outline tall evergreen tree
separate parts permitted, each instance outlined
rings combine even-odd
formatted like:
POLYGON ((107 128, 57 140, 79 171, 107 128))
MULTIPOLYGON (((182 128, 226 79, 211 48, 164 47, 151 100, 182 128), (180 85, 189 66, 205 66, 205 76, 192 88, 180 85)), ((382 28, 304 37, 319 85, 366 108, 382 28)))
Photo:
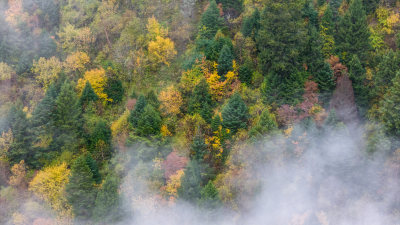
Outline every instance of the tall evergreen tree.
POLYGON ((87 164, 85 156, 81 156, 74 161, 71 169, 71 173, 68 184, 66 186, 66 197, 68 201, 71 205, 74 214, 77 219, 88 219, 91 217, 96 195, 94 185, 93 174, 91 170, 87 164))
POLYGON ((159 113, 152 105, 148 104, 144 109, 138 120, 136 130, 137 134, 141 136, 147 136, 156 135, 160 133, 161 123, 161 118, 159 113))
POLYGON ((238 71, 238 75, 239 79, 242 83, 249 84, 247 85, 251 84, 252 76, 252 72, 249 66, 245 64, 245 65, 240 66, 238 71))
POLYGON ((213 132, 218 131, 220 126, 222 125, 221 119, 219 115, 217 113, 216 117, 215 115, 211 122, 211 128, 213 132))
POLYGON ((243 128, 243 129, 247 128, 247 124, 249 116, 248 109, 242 98, 239 93, 235 93, 228 101, 228 102, 222 109, 221 116, 222 114, 222 124, 224 128, 228 128, 229 129, 235 134, 238 129, 243 128))
POLYGON ((272 132, 278 128, 278 126, 274 115, 270 113, 268 109, 264 109, 259 118, 257 123, 250 131, 250 135, 253 136, 261 136, 269 133, 272 132))
POLYGON ((29 127, 29 122, 24 111, 20 107, 12 106, 7 117, 7 120, 10 125, 10 128, 12 132, 13 138, 10 148, 6 153, 8 159, 11 164, 19 163, 21 160, 25 160, 25 163, 29 166, 34 167, 38 167, 35 157, 34 153, 31 149, 32 144, 31 133, 29 127))
POLYGON ((207 82, 203 79, 195 86, 193 90, 192 95, 190 98, 188 106, 188 113, 193 114, 197 113, 201 115, 205 121, 210 122, 211 122, 212 112, 213 103, 211 95, 209 91, 209 86, 207 82))
POLYGON ((121 219, 122 215, 121 201, 118 190, 119 188, 119 182, 118 178, 114 175, 110 174, 105 179, 98 193, 95 201, 95 205, 94 209, 93 214, 95 221, 99 222, 103 224, 107 224, 114 223, 121 219))
POLYGON ((323 41, 322 51, 325 57, 326 58, 332 55, 333 55, 335 44, 334 36, 335 32, 335 24, 333 19, 333 15, 332 8, 330 4, 329 3, 322 17, 321 18, 320 31, 321 37, 323 41))
POLYGON ((257 7, 250 17, 248 17, 244 18, 241 29, 241 31, 245 38, 246 37, 252 37, 254 41, 256 37, 260 28, 260 13, 257 7))
POLYGON ((178 196, 182 199, 187 200, 185 201, 197 202, 198 200, 201 196, 201 184, 202 180, 201 173, 201 166, 197 161, 193 160, 191 160, 188 164, 185 170, 184 176, 181 179, 181 185, 179 189, 178 187, 178 196))
POLYGON ((122 100, 124 93, 124 89, 121 80, 113 78, 109 78, 108 80, 107 78, 107 83, 105 88, 104 91, 111 100, 112 98, 112 104, 116 104, 122 101, 122 100))
POLYGON ((65 81, 62 86, 59 94, 56 99, 55 122, 55 126, 57 127, 55 139, 56 148, 62 149, 64 146, 68 146, 69 150, 73 149, 76 145, 79 134, 81 127, 81 109, 79 104, 79 100, 76 94, 72 85, 69 81, 65 81))
POLYGON ((80 104, 83 106, 87 106, 90 102, 94 102, 98 100, 99 99, 97 95, 94 91, 89 81, 87 81, 84 88, 82 92, 82 94, 79 100, 80 104))
POLYGON ((200 162, 202 162, 207 152, 207 144, 206 144, 204 139, 204 135, 203 135, 199 133, 197 134, 196 134, 193 140, 191 147, 192 153, 191 158, 200 162))
POLYGON ((380 105, 379 112, 380 110, 380 119, 384 124, 386 129, 389 133, 393 135, 400 136, 400 116, 399 112, 400 110, 400 72, 398 72, 392 82, 393 84, 389 89, 385 95, 380 105))
POLYGON ((230 48, 226 45, 222 47, 218 61, 218 74, 222 77, 220 78, 225 79, 225 77, 226 73, 232 70, 233 63, 234 57, 230 48))
POLYGON ((345 14, 341 19, 338 25, 337 33, 335 38, 336 46, 336 50, 340 57, 344 62, 350 62, 352 55, 357 55, 361 62, 365 63, 368 57, 368 53, 371 49, 369 37, 370 37, 370 32, 368 27, 366 14, 362 4, 362 0, 352 0, 348 10, 345 14))
POLYGON ((210 3, 207 9, 203 14, 201 18, 200 24, 200 28, 199 35, 200 33, 200 38, 209 39, 215 38, 214 37, 218 30, 222 28, 223 24, 223 19, 224 18, 220 17, 220 12, 215 0, 210 0, 210 3))
POLYGON ((358 111, 362 117, 363 116, 364 116, 368 107, 370 93, 369 92, 369 87, 367 86, 366 71, 359 60, 357 56, 358 55, 354 55, 349 63, 348 67, 349 71, 349 76, 352 81, 354 91, 355 99, 358 107, 358 111))
POLYGON ((97 163, 93 158, 91 154, 87 154, 85 158, 86 162, 86 163, 90 169, 93 175, 93 177, 92 178, 95 183, 98 184, 101 182, 101 176, 98 167, 97 163))
POLYGON ((305 18, 309 24, 317 29, 319 29, 318 12, 315 10, 313 1, 309 0, 306 0, 302 10, 303 18, 305 18))
POLYGON ((145 95, 140 95, 138 98, 137 102, 136 102, 134 110, 131 111, 129 116, 128 121, 135 127, 137 127, 137 125, 139 118, 143 112, 145 107, 146 107, 147 103, 146 98, 143 96, 145 95))
POLYGON ((218 191, 211 180, 202 188, 201 193, 201 197, 199 201, 199 205, 205 208, 210 209, 215 209, 221 206, 222 205, 220 196, 219 195, 218 191))
POLYGON ((303 24, 301 9, 302 7, 302 1, 296 0, 281 0, 275 1, 269 0, 265 7, 261 17, 261 27, 258 33, 257 46, 260 53, 259 55, 261 67, 264 74, 273 73, 280 77, 280 80, 283 81, 285 77, 299 69, 302 65, 300 54, 301 54, 306 38, 306 30, 303 24))

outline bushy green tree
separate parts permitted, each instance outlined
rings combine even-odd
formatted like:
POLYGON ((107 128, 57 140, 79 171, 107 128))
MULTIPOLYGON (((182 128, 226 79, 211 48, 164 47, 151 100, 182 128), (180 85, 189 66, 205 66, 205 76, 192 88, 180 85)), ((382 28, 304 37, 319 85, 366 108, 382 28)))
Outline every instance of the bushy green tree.
POLYGON ((179 189, 178 187, 178 195, 181 199, 192 202, 197 202, 199 198, 200 200, 201 194, 201 184, 202 180, 201 173, 201 166, 197 161, 193 160, 191 160, 186 167, 184 176, 181 179, 181 185, 179 189))
POLYGON ((112 104, 116 104, 122 101, 122 100, 124 93, 124 89, 121 80, 113 78, 109 78, 107 81, 106 88, 105 86, 104 92, 107 94, 108 98, 113 99, 112 104))
POLYGON ((100 190, 98 191, 93 212, 94 220, 103 224, 107 224, 114 223, 121 219, 122 215, 121 201, 120 196, 118 191, 119 187, 119 178, 111 174, 106 177, 101 186, 100 190))
POLYGON ((87 81, 83 90, 80 98, 79 101, 82 106, 87 106, 90 102, 94 102, 98 100, 99 98, 97 94, 94 91, 89 81, 87 81))
POLYGON ((220 197, 218 191, 211 180, 201 189, 201 197, 199 201, 199 205, 205 208, 210 209, 215 209, 221 206, 222 205, 220 197))
POLYGON ((228 128, 229 129, 235 134, 237 130, 241 128, 243 129, 247 128, 247 124, 249 117, 248 109, 242 98, 239 93, 235 93, 228 101, 228 103, 223 107, 221 112, 222 118, 222 124, 224 128, 228 128))
POLYGON ((136 131, 139 136, 147 136, 156 135, 160 133, 161 123, 161 118, 159 112, 151 105, 149 104, 145 106, 145 107, 142 114, 140 116, 137 123, 136 131))
POLYGON ((318 12, 315 10, 313 1, 309 0, 306 0, 302 10, 303 18, 305 18, 310 25, 317 29, 319 29, 318 12))
POLYGON ((380 105, 379 111, 381 115, 380 114, 380 119, 384 124, 386 129, 390 134, 398 136, 400 135, 400 113, 399 115, 400 107, 400 72, 397 72, 396 77, 392 80, 393 85, 389 89, 385 95, 380 105))
POLYGON ((218 73, 221 77, 223 80, 227 72, 231 71, 232 69, 234 57, 230 47, 226 45, 222 48, 218 61, 218 73))
POLYGON ((275 116, 274 115, 270 113, 268 109, 264 109, 259 118, 256 124, 250 131, 250 135, 253 136, 260 136, 271 133, 272 132, 278 128, 278 127, 275 116))
POLYGON ((242 0, 217 0, 215 1, 219 4, 222 4, 223 9, 226 10, 233 9, 239 12, 242 10, 242 0))
POLYGON ((87 164, 85 156, 81 156, 75 160, 71 168, 71 173, 68 184, 66 186, 66 197, 68 201, 71 205, 74 214, 77 219, 88 219, 91 217, 96 195, 95 189, 94 185, 93 174, 91 170, 87 164))
POLYGON ((370 35, 370 31, 368 26, 366 14, 362 4, 362 0, 352 0, 350 3, 349 8, 345 15, 340 19, 335 39, 336 45, 336 50, 340 57, 345 62, 350 62, 352 55, 357 55, 359 59, 363 64, 367 61, 368 53, 371 49, 370 41, 369 39, 370 35))
POLYGON ((91 154, 87 154, 85 158, 86 162, 86 163, 90 169, 93 175, 93 177, 92 178, 95 183, 99 184, 101 181, 101 176, 98 167, 97 163, 93 158, 91 154))
POLYGON ((138 98, 134 108, 130 113, 128 120, 134 127, 137 127, 139 118, 143 112, 145 107, 146 107, 147 103, 146 98, 143 96, 145 95, 140 95, 138 98))
POLYGON ((245 17, 242 24, 241 31, 241 32, 244 36, 245 37, 252 37, 254 41, 256 37, 260 28, 260 13, 257 7, 250 17, 245 17))
POLYGON ((216 3, 215 0, 210 0, 210 3, 207 9, 203 14, 201 18, 200 24, 200 28, 199 35, 200 33, 200 38, 209 39, 215 38, 214 37, 218 30, 222 28, 223 26, 223 19, 224 18, 220 17, 220 12, 216 3))
POLYGON ((358 112, 362 115, 360 116, 364 116, 367 109, 368 109, 369 99, 370 94, 369 91, 370 87, 367 86, 366 71, 359 60, 357 56, 358 55, 354 55, 348 65, 349 75, 349 76, 352 81, 354 92, 356 102, 358 107, 358 112))
POLYGON ((200 162, 202 162, 207 152, 207 144, 206 144, 204 139, 204 135, 203 135, 199 133, 198 134, 197 133, 193 139, 193 141, 191 147, 192 152, 191 157, 191 159, 196 160, 200 162))
POLYGON ((222 124, 222 122, 220 117, 217 113, 216 117, 215 115, 211 122, 211 128, 213 132, 218 131, 219 128, 222 124))
POLYGON ((189 100, 188 109, 189 114, 193 114, 197 113, 201 115, 205 121, 210 122, 211 120, 213 103, 211 95, 209 91, 209 86, 203 78, 195 87, 189 100))
POLYGON ((243 65, 239 67, 238 74, 239 79, 242 83, 249 84, 247 85, 251 84, 252 78, 252 72, 249 66, 247 65, 243 65))

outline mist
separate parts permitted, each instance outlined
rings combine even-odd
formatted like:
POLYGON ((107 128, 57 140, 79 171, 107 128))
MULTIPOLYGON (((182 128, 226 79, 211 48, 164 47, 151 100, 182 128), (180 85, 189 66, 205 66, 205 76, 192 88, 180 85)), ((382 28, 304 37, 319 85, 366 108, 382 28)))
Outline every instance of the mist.
MULTIPOLYGON (((152 192, 141 182, 142 178, 129 174, 122 185, 125 209, 133 217, 121 223, 142 225, 163 224, 296 224, 325 225, 331 224, 348 225, 369 224, 373 225, 390 224, 398 224, 400 216, 397 211, 399 203, 398 161, 391 163, 388 159, 389 153, 378 150, 374 153, 367 153, 365 149, 366 139, 366 131, 362 126, 351 125, 342 127, 306 128, 295 126, 290 137, 283 135, 275 135, 255 144, 243 144, 232 152, 228 160, 232 163, 245 165, 245 169, 242 173, 251 174, 246 184, 255 183, 254 194, 242 189, 237 197, 240 207, 236 210, 225 208, 214 210, 200 209, 195 204, 179 201, 170 204, 152 192)), ((250 189, 252 185, 244 186, 250 189)))

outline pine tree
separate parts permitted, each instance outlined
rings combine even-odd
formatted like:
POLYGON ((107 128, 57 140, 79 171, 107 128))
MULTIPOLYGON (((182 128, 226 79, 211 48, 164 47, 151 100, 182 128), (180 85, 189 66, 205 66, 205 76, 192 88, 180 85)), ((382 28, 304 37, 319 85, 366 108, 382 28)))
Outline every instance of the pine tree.
POLYGON ((97 94, 94 91, 89 81, 87 81, 84 88, 82 92, 82 94, 79 100, 80 104, 83 106, 87 106, 90 102, 94 102, 98 100, 99 99, 97 94))
POLYGON ((218 131, 220 126, 221 126, 222 123, 221 120, 220 116, 218 114, 212 119, 211 124, 211 128, 213 132, 218 131))
POLYGON ((106 95, 107 93, 108 98, 112 99, 112 104, 116 104, 122 101, 122 100, 124 93, 124 88, 123 88, 121 80, 113 78, 109 78, 108 80, 107 78, 107 83, 105 88, 104 91, 106 95))
POLYGON ((95 183, 99 184, 101 181, 101 176, 99 172, 98 166, 96 161, 93 159, 91 154, 87 154, 85 158, 86 162, 86 163, 90 169, 93 175, 93 177, 92 178, 95 183))
POLYGON ((279 77, 279 79, 282 83, 286 75, 287 76, 295 72, 301 68, 302 64, 300 55, 306 39, 306 32, 301 15, 302 1, 296 0, 283 0, 275 1, 269 0, 265 7, 261 17, 261 27, 258 33, 257 42, 257 46, 260 53, 259 56, 259 60, 263 73, 266 74, 272 73, 279 77))
POLYGON ((77 139, 81 128, 81 108, 79 104, 79 100, 75 92, 73 87, 69 81, 65 81, 61 87, 60 93, 57 97, 56 101, 55 120, 55 125, 57 128, 55 138, 55 148, 62 149, 63 147, 68 146, 69 150, 74 149, 77 143, 77 139))
POLYGON ((204 139, 204 135, 203 135, 199 133, 197 134, 196 134, 193 140, 193 142, 191 146, 192 152, 191 159, 193 160, 197 160, 198 162, 202 162, 204 159, 205 154, 206 156, 207 150, 207 144, 206 144, 204 139))
POLYGON ((157 110, 156 111, 152 105, 148 104, 144 109, 142 114, 140 116, 137 123, 136 131, 139 136, 147 136, 156 135, 160 133, 161 123, 161 118, 159 113, 157 110))
POLYGON ((255 42, 255 38, 257 37, 258 32, 260 28, 260 13, 258 9, 257 7, 250 17, 248 17, 244 18, 241 29, 241 33, 245 36, 243 37, 252 37, 252 38, 255 42))
POLYGON ((363 4, 365 8, 367 15, 375 12, 376 8, 379 6, 380 0, 363 0, 363 4))
POLYGON ((218 73, 224 81, 226 73, 232 70, 233 62, 234 58, 231 49, 229 48, 230 47, 226 45, 222 47, 218 61, 218 73))
POLYGON ((370 43, 369 41, 370 33, 367 21, 365 10, 363 9, 362 0, 352 0, 348 10, 345 14, 341 19, 338 26, 337 34, 335 38, 336 46, 336 50, 340 57, 345 63, 351 60, 352 55, 357 55, 361 62, 365 63, 368 57, 368 53, 371 49, 370 43))
POLYGON ((323 41, 322 51, 325 57, 326 58, 327 58, 332 55, 334 50, 335 44, 334 36, 335 32, 335 24, 333 20, 333 15, 332 8, 330 4, 328 4, 327 8, 324 13, 321 19, 320 30, 321 37, 323 41))
POLYGON ((230 9, 233 9, 237 11, 238 14, 242 9, 242 0, 216 0, 216 3, 221 4, 225 12, 226 11, 230 11, 230 9))
POLYGON ((381 115, 380 114, 380 119, 383 123, 388 133, 398 136, 400 135, 400 113, 399 115, 400 107, 400 72, 397 72, 396 77, 392 80, 393 85, 389 89, 385 95, 380 105, 379 111, 381 115))
POLYGON ((243 65, 239 67, 238 74, 239 79, 242 83, 249 84, 247 85, 251 84, 252 76, 252 72, 248 65, 243 65))
POLYGON ((358 111, 362 117, 363 116, 364 116, 368 107, 369 101, 369 87, 367 86, 366 71, 359 60, 357 56, 358 55, 354 55, 349 63, 348 67, 349 71, 349 76, 352 81, 355 97, 356 102, 358 107, 358 111))
POLYGON ((135 127, 137 127, 138 122, 139 118, 143 112, 145 107, 146 107, 147 103, 146 98, 143 96, 145 95, 140 95, 138 98, 137 102, 136 102, 134 110, 131 111, 129 116, 128 121, 135 127))
POLYGON ((306 0, 302 10, 303 18, 304 18, 308 21, 309 25, 310 25, 316 28, 317 29, 319 29, 318 13, 315 9, 314 7, 314 3, 310 0, 306 0))
POLYGON ((218 191, 211 180, 202 188, 201 193, 201 197, 199 201, 199 205, 205 208, 210 209, 215 209, 221 206, 221 200, 218 191))
POLYGON ((69 180, 69 182, 66 186, 66 197, 68 201, 71 205, 74 214, 77 219, 88 219, 91 217, 94 204, 95 200, 95 191, 93 178, 93 174, 87 164, 85 156, 81 156, 74 161, 71 170, 71 174, 69 180))
POLYGON ((247 121, 249 117, 248 109, 246 105, 241 97, 239 93, 235 93, 228 101, 228 102, 223 108, 221 113, 222 117, 222 124, 224 128, 228 128, 229 129, 234 133, 236 133, 238 129, 242 128, 243 129, 247 128, 247 121))
POLYGON ((24 111, 20 107, 12 106, 7 117, 7 120, 10 125, 10 128, 12 132, 13 138, 10 148, 6 153, 8 159, 11 164, 19 163, 23 159, 27 165, 33 167, 38 166, 35 157, 34 153, 31 149, 32 144, 31 133, 29 129, 29 122, 24 111))
POLYGON ((220 12, 216 3, 215 0, 210 0, 210 3, 207 9, 203 14, 201 18, 200 25, 200 38, 207 39, 213 39, 218 30, 222 28, 223 24, 223 20, 220 16, 220 12))
POLYGON ((201 184, 202 180, 201 175, 201 170, 200 165, 197 161, 193 160, 191 160, 188 164, 185 170, 184 176, 181 179, 181 185, 179 189, 178 187, 178 196, 182 199, 187 200, 185 201, 196 202, 201 196, 201 184))
POLYGON ((189 100, 188 108, 188 112, 191 114, 195 114, 196 113, 200 114, 205 121, 210 122, 211 120, 213 103, 211 95, 209 91, 209 86, 207 82, 203 79, 195 86, 195 87, 189 100))
POLYGON ((154 91, 155 90, 150 90, 146 95, 146 99, 147 103, 151 104, 155 109, 158 109, 160 107, 160 103, 156 94, 154 91))
POLYGON ((95 157, 97 159, 111 158, 111 140, 112 136, 110 127, 107 124, 104 120, 100 120, 98 121, 97 121, 94 129, 90 136, 89 140, 88 141, 89 149, 95 157), (101 141, 102 146, 99 146, 99 145, 101 141), (104 149, 97 149, 95 148, 100 148, 100 147, 104 149), (101 152, 97 151, 101 150, 101 152), (99 155, 97 154, 101 154, 101 156, 99 155))
POLYGON ((114 175, 110 174, 105 179, 97 195, 95 202, 95 206, 93 211, 93 215, 96 221, 100 222, 103 224, 110 224, 114 223, 119 220, 122 216, 121 201, 118 191, 119 187, 119 182, 118 178, 114 175))

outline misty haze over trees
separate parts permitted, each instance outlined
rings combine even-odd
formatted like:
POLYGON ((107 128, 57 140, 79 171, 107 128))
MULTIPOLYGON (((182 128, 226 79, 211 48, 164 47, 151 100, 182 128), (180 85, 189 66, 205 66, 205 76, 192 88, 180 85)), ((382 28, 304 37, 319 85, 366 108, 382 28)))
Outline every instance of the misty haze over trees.
POLYGON ((184 224, 361 225, 399 224, 400 218, 400 1, 392 0, 0 0, 0 224, 11 225, 96 224, 180 225, 184 224))

